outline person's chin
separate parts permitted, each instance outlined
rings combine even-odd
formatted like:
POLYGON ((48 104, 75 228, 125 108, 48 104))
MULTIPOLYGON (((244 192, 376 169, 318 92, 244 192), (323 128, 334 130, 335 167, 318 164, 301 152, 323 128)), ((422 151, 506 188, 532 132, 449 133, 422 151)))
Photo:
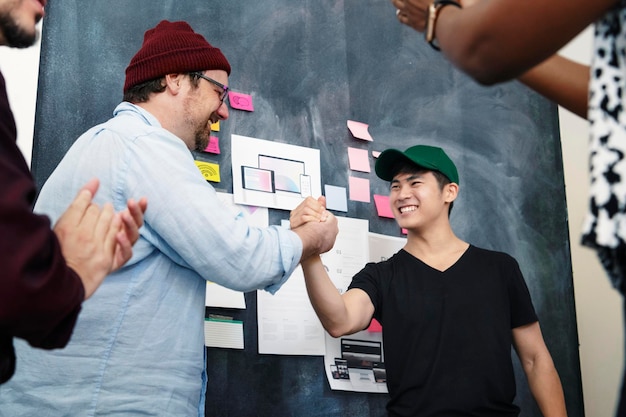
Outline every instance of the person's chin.
POLYGON ((29 32, 23 28, 14 28, 14 30, 10 31, 5 30, 5 36, 7 40, 7 45, 14 48, 27 48, 33 46, 37 41, 39 37, 39 32, 34 25, 29 32))

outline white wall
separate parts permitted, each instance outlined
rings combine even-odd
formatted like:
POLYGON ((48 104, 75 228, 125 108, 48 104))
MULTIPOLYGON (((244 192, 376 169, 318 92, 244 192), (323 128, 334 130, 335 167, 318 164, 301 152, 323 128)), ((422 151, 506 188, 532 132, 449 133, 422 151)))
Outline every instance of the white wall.
POLYGON ((22 50, 9 48, 4 46, 0 47, 0 69, 6 80, 9 99, 16 120, 18 135, 18 144, 29 164, 31 160, 34 125, 40 44, 38 44, 30 48, 22 50))
MULTIPOLYGON (((568 209, 576 308, 580 346, 581 368, 585 406, 585 415, 589 417, 612 417, 615 409, 623 364, 623 340, 622 307, 620 296, 611 286, 594 252, 579 245, 583 218, 587 207, 588 177, 587 171, 588 161, 588 122, 563 109, 559 109, 560 118, 564 169, 568 209)), ((592 52, 592 32, 590 28, 563 49, 562 54, 583 63, 589 64, 592 52)))
MULTIPOLYGON (((586 417, 613 417, 623 364, 622 350, 623 340, 621 301, 617 292, 610 287, 609 282, 593 252, 580 246, 578 242, 586 202, 588 184, 587 169, 587 122, 561 109, 560 116, 567 203, 568 203, 576 306, 580 346, 582 377, 586 417)), ((19 145, 29 162, 31 158, 39 56, 39 46, 23 50, 13 50, 0 46, 0 69, 7 80, 9 97, 17 121, 19 145)), ((591 51, 591 32, 587 31, 565 48, 563 54, 585 63, 589 62, 591 51)))

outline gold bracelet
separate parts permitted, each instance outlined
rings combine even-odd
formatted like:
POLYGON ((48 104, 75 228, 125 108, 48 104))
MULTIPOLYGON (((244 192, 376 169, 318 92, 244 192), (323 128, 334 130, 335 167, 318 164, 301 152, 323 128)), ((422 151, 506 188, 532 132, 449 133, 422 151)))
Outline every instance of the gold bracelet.
POLYGON ((448 5, 454 5, 455 7, 462 8, 461 4, 454 0, 435 0, 429 7, 428 11, 427 24, 425 32, 425 38, 429 45, 434 49, 438 51, 440 50, 439 46, 435 42, 436 38, 435 33, 435 29, 436 23, 439 13, 441 9, 448 5))

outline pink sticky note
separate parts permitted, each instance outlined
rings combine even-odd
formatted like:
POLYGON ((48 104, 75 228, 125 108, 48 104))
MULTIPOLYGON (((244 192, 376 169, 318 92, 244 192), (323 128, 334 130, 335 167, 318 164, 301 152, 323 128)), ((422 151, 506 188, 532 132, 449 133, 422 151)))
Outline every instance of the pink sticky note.
POLYGON ((350 120, 348 120, 347 125, 353 136, 357 138, 369 141, 374 141, 368 131, 368 124, 363 123, 350 120))
POLYGON ((382 326, 376 319, 372 319, 368 328, 368 331, 371 332, 382 332, 382 326))
POLYGON ((377 195, 375 193, 374 197, 373 195, 377 212, 380 217, 394 218, 393 214, 390 207, 389 200, 389 196, 377 195))
POLYGON ((379 151, 372 151, 372 155, 374 158, 378 158, 380 156, 381 152, 379 151))
POLYGON ((248 111, 254 111, 252 97, 249 95, 237 92, 231 91, 227 94, 229 95, 229 102, 231 107, 237 109, 248 111))
POLYGON ((406 235, 408 234, 408 230, 404 228, 401 229, 402 234, 406 235))
POLYGON ((357 201, 366 202, 370 203, 370 191, 369 180, 350 176, 349 179, 349 195, 350 200, 357 201))
POLYGON ((348 152, 350 169, 353 170, 367 173, 371 172, 369 161, 368 151, 364 149, 360 149, 348 147, 348 152))
POLYGON ((219 142, 219 138, 214 136, 210 136, 208 145, 207 146, 204 150, 204 152, 207 152, 216 154, 220 154, 219 142))

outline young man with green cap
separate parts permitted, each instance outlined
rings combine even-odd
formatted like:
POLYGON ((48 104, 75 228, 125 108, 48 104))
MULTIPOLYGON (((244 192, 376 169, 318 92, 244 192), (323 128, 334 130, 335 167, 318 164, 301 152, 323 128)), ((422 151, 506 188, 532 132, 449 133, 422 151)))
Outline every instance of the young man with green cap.
MULTIPOLYGON (((449 213, 459 191, 459 176, 455 165, 441 148, 418 145, 403 151, 389 149, 381 153, 375 167, 377 175, 390 183, 390 204, 398 225, 408 231, 406 246, 387 261, 368 264, 354 276, 348 290, 340 295, 328 275, 318 255, 301 261, 310 300, 325 329, 335 338, 366 329, 374 317, 382 324, 387 382, 390 398, 387 408, 389 416, 518 416, 520 409, 513 402, 516 390, 510 346, 515 348, 528 379, 531 391, 545 417, 566 416, 563 391, 550 354, 546 348, 528 290, 516 261, 509 255, 479 248, 463 241, 454 234, 449 221, 449 213)), ((292 229, 314 220, 323 202, 310 199, 307 207, 300 207, 291 213, 292 229)))

